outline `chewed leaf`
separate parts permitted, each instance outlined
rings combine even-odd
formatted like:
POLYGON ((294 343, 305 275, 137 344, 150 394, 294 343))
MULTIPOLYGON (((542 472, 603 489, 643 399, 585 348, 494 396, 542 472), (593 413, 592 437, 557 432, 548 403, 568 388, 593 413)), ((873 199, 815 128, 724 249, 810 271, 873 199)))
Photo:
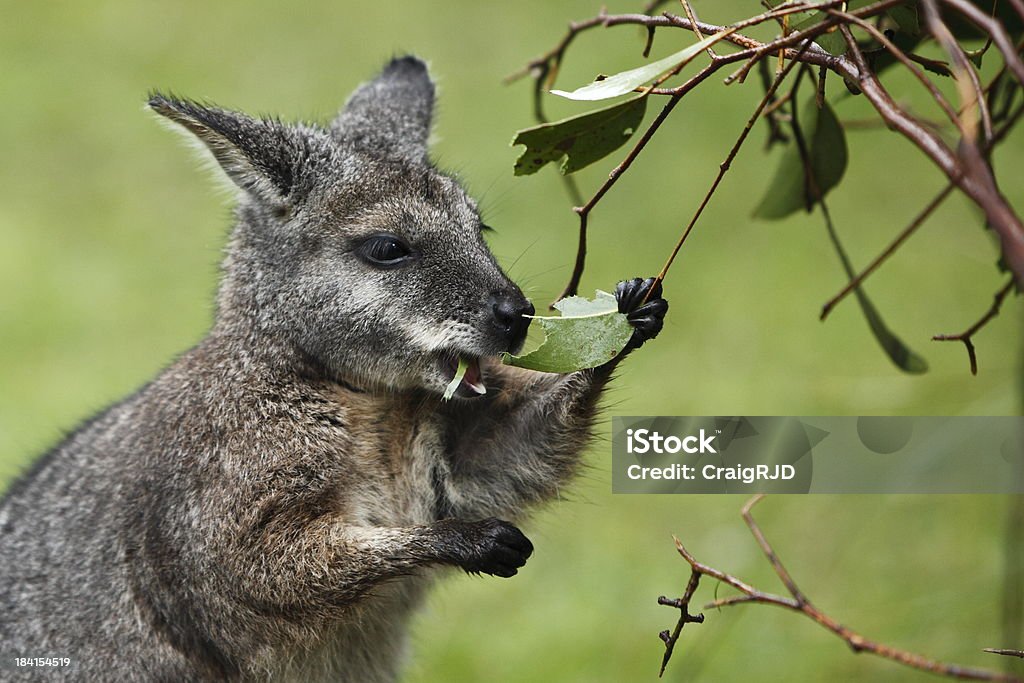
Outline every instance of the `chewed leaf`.
POLYGON ((819 111, 813 95, 802 108, 800 117, 801 129, 806 143, 810 169, 814 179, 808 178, 799 149, 795 142, 786 147, 767 191, 754 213, 755 218, 770 219, 781 219, 801 209, 809 210, 840 181, 845 171, 848 159, 847 147, 842 126, 827 102, 819 111))
POLYGON ((533 174, 546 164, 565 157, 560 169, 563 175, 575 172, 615 151, 630 138, 642 121, 646 106, 646 97, 640 96, 610 107, 554 122, 518 131, 512 145, 525 145, 526 149, 517 160, 514 169, 515 176, 533 174))
POLYGON ((572 296, 564 298, 554 304, 554 308, 560 312, 563 317, 579 317, 591 315, 599 315, 617 311, 618 305, 614 295, 597 289, 593 301, 579 296, 572 296))
POLYGON ((618 73, 572 91, 552 90, 550 93, 574 100, 602 100, 625 94, 648 83, 664 73, 681 64, 686 64, 706 49, 736 29, 728 29, 707 37, 695 44, 664 58, 630 70, 618 73))
POLYGON ((443 395, 443 400, 449 400, 453 397, 455 392, 458 388, 467 372, 469 364, 464 358, 460 357, 458 362, 458 366, 455 375, 446 388, 443 395))
POLYGON ((562 315, 558 317, 535 317, 534 321, 542 326, 545 333, 545 341, 535 350, 521 356, 503 355, 502 362, 523 368, 552 373, 565 373, 598 366, 612 359, 620 353, 631 338, 633 330, 625 315, 618 312, 616 298, 612 295, 598 290, 593 301, 580 297, 570 297, 557 303, 556 307, 562 315))

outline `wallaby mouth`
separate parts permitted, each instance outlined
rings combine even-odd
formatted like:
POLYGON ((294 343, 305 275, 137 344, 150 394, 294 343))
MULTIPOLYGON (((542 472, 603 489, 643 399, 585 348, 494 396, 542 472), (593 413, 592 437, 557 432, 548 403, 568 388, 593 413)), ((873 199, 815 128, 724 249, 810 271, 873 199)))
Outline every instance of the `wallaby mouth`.
POLYGON ((466 362, 466 370, 454 394, 463 398, 473 398, 484 395, 487 391, 482 379, 479 358, 462 355, 455 355, 445 359, 444 364, 449 382, 453 380, 458 370, 460 359, 466 362))

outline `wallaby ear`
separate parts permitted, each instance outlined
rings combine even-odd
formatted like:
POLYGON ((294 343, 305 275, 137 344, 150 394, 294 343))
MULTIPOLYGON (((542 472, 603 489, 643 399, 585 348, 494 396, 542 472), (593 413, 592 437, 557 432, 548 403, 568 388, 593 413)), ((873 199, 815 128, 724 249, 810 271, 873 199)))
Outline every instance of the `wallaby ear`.
POLYGON ((375 79, 360 86, 351 96, 331 125, 331 133, 340 144, 352 146, 359 150, 386 156, 399 157, 419 162, 426 160, 428 139, 430 131, 434 100, 434 85, 429 76, 426 64, 415 56, 405 56, 391 61, 375 79))
POLYGON ((276 120, 256 119, 241 113, 203 105, 193 101, 153 93, 147 102, 151 109, 181 126, 196 136, 207 148, 232 181, 255 198, 277 205, 284 205, 293 201, 298 181, 299 164, 304 155, 301 134, 276 120))

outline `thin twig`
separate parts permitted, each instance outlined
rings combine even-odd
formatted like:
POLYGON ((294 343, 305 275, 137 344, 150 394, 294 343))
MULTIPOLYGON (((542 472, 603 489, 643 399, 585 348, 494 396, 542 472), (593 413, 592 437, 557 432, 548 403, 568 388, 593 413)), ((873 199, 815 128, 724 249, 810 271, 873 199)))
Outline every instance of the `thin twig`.
MULTIPOLYGON (((658 597, 658 604, 671 606, 680 610, 680 617, 671 634, 666 630, 659 634, 664 643, 666 648, 659 673, 659 677, 663 676, 666 667, 671 657, 682 630, 687 623, 704 623, 704 614, 691 615, 688 608, 691 600, 699 585, 701 574, 693 570, 682 597, 677 599, 670 599, 664 596, 658 597)), ((673 538, 678 544, 678 539, 673 538)))
MULTIPOLYGON (((1021 683, 1024 679, 1008 674, 933 660, 921 655, 870 640, 818 609, 802 592, 786 569, 754 518, 751 510, 763 498, 763 494, 754 497, 743 507, 743 517, 748 527, 776 574, 790 593, 789 597, 763 592, 735 577, 697 561, 678 539, 674 539, 677 550, 692 569, 687 594, 678 601, 660 597, 658 603, 682 609, 681 623, 689 615, 688 608, 700 576, 707 576, 736 589, 741 595, 727 597, 715 600, 705 605, 704 610, 746 604, 761 604, 772 605, 802 614, 820 626, 842 639, 854 653, 869 653, 914 669, 954 679, 1021 683)), ((672 635, 662 632, 666 643, 666 655, 670 654, 683 627, 678 624, 672 635)))
MULTIPOLYGON (((674 260, 724 177, 756 122, 782 82, 799 62, 799 59, 794 59, 776 77, 767 90, 753 113, 747 121, 743 129, 724 160, 720 163, 718 173, 695 212, 688 223, 657 277, 657 282, 663 281, 674 260)), ((655 290, 651 288, 648 293, 655 290)))
POLYGON ((1024 658, 1024 650, 1005 649, 985 648, 983 651, 988 653, 1013 657, 1024 658))
POLYGON ((977 375, 977 363, 975 347, 971 338, 988 323, 997 316, 1004 300, 1013 288, 1015 283, 1012 277, 994 296, 993 303, 985 314, 965 331, 959 334, 938 334, 931 338, 936 341, 958 341, 963 343, 967 350, 972 375, 977 375))

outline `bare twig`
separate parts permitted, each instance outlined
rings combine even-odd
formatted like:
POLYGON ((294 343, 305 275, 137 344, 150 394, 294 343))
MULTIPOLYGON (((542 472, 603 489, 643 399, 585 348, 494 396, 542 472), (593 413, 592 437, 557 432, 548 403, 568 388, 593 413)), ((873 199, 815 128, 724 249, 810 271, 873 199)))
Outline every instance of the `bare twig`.
MULTIPOLYGON (((776 574, 792 597, 787 597, 761 591, 733 576, 697 561, 678 539, 674 539, 677 551, 691 567, 691 575, 684 598, 677 601, 659 597, 659 603, 681 609, 683 614, 679 622, 684 623, 700 577, 707 576, 736 589, 740 594, 715 600, 705 605, 704 610, 753 603, 771 605, 802 614, 820 626, 842 639, 854 653, 869 653, 914 669, 954 679, 1021 683, 1022 679, 1009 674, 938 661, 868 639, 842 624, 816 607, 800 589, 763 533, 750 511, 763 498, 763 494, 753 497, 743 508, 742 515, 748 527, 776 574)), ((672 635, 662 632, 666 644, 666 662, 683 628, 678 623, 672 635)))
POLYGON ((983 651, 988 653, 1013 657, 1024 658, 1024 650, 1005 649, 985 648, 983 651))
POLYGON ((965 345, 968 354, 972 376, 977 374, 977 362, 975 348, 973 344, 972 337, 994 318, 997 316, 1004 300, 1013 288, 1016 281, 1012 277, 994 296, 993 303, 985 314, 965 331, 959 334, 938 334, 931 338, 936 341, 959 341, 965 345))
POLYGON ((666 667, 671 657, 674 647, 680 636, 682 630, 687 623, 703 623, 704 619, 703 614, 691 615, 688 608, 693 595, 698 588, 701 574, 693 570, 682 597, 677 599, 670 599, 664 596, 658 597, 658 604, 671 606, 680 610, 680 617, 672 632, 662 631, 659 635, 665 644, 666 649, 659 673, 659 677, 663 676, 666 667))

